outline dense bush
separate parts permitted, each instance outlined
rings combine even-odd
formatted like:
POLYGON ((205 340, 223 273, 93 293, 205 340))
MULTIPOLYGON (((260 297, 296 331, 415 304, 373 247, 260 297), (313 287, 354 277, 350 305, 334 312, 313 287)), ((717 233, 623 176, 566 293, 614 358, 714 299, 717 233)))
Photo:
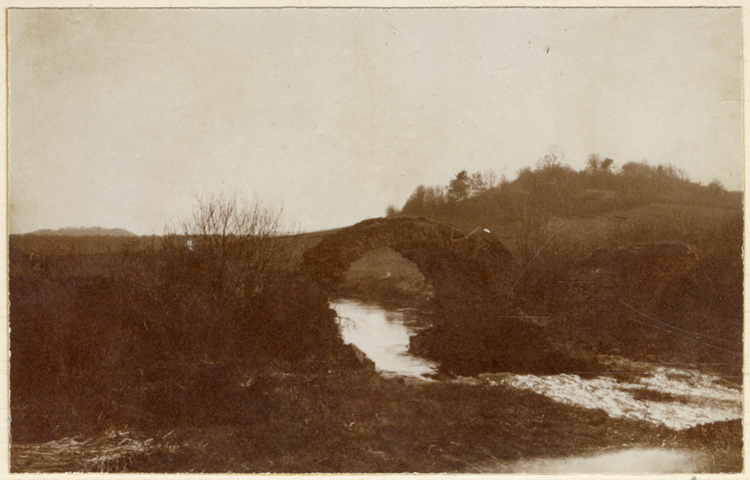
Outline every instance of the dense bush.
POLYGON ((212 201, 199 205, 198 215, 183 233, 170 233, 152 245, 96 257, 102 264, 97 269, 86 255, 49 256, 40 263, 20 251, 11 241, 10 313, 12 365, 11 370, 12 432, 15 438, 47 439, 125 425, 198 424, 227 420, 247 395, 257 395, 261 410, 264 397, 261 378, 274 371, 319 371, 346 359, 333 312, 329 309, 325 296, 310 284, 297 278, 284 259, 291 244, 279 241, 275 217, 265 210, 245 210, 233 201, 212 201), (218 217, 224 220, 203 231, 190 230, 200 220, 211 222, 218 217), (251 382, 258 388, 238 389, 241 383, 251 382), (87 269, 70 268, 77 260, 87 269))

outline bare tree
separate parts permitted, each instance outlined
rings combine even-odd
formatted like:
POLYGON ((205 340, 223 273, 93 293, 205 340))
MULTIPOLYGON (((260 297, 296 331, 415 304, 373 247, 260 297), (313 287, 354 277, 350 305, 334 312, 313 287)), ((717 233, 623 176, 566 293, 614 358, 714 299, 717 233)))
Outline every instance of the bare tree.
POLYGON ((590 154, 587 160, 587 170, 593 173, 595 173, 602 168, 602 162, 601 158, 598 154, 592 153, 594 154, 590 154))
POLYGON ((161 279, 156 281, 170 290, 180 299, 175 302, 181 305, 198 305, 213 317, 242 317, 247 310, 260 301, 266 293, 278 285, 285 272, 293 268, 297 244, 281 223, 282 210, 267 207, 258 200, 247 202, 223 195, 210 195, 199 198, 191 218, 177 228, 169 228, 164 237, 161 257, 163 264, 161 279))
POLYGON ((483 175, 487 189, 491 189, 497 187, 502 183, 502 179, 497 175, 497 173, 490 169, 484 172, 483 175))
POLYGON ((476 196, 483 192, 489 188, 486 180, 481 172, 475 172, 470 175, 469 182, 469 198, 476 196))
POLYGON ((411 195, 402 208, 401 213, 407 215, 425 216, 431 218, 440 205, 444 204, 447 200, 445 191, 443 187, 426 187, 420 184, 411 195))
POLYGON ((542 171, 554 171, 559 169, 563 167, 563 163, 564 155, 557 150, 557 148, 553 148, 549 153, 545 155, 537 161, 537 170, 542 171))
POLYGON ((391 218, 396 216, 400 213, 398 209, 393 205, 391 203, 386 209, 386 217, 391 218))

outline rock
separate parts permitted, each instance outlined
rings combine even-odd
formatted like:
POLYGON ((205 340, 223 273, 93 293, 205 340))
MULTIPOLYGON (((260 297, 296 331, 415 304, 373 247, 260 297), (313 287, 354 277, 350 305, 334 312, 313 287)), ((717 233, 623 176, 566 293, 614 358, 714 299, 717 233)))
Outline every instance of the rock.
POLYGON ((492 386, 500 385, 506 379, 510 378, 514 375, 510 373, 485 373, 478 375, 478 378, 492 386))
POLYGON ((356 361, 368 368, 374 369, 375 365, 373 361, 367 357, 367 356, 360 348, 353 344, 349 344, 352 353, 356 361))

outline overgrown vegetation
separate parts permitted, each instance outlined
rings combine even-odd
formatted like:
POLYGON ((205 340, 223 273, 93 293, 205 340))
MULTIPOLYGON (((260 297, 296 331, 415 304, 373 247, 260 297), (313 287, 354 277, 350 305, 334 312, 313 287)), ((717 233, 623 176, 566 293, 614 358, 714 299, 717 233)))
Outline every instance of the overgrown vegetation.
POLYGON ((476 172, 469 174, 464 170, 458 173, 447 186, 418 186, 400 210, 390 207, 391 215, 423 216, 437 220, 449 218, 458 222, 461 228, 465 222, 475 222, 477 215, 495 224, 521 222, 537 227, 550 218, 578 218, 657 204, 690 206, 705 208, 740 208, 742 198, 741 192, 727 192, 718 180, 705 186, 689 180, 683 171, 671 165, 652 166, 645 162, 628 162, 618 169, 612 159, 603 160, 596 154, 590 155, 586 169, 577 172, 563 162, 560 154, 552 153, 540 158, 535 168, 525 167, 519 171, 516 179, 512 181, 503 178, 499 181, 493 172, 476 172))
MULTIPOLYGON (((682 171, 672 166, 630 162, 618 169, 612 159, 591 155, 584 170, 576 171, 564 164, 557 153, 542 157, 534 168, 523 168, 516 179, 473 189, 471 179, 483 176, 460 171, 447 187, 418 187, 400 211, 392 208, 391 215, 416 215, 455 225, 467 232, 480 228, 488 230, 507 245, 514 257, 508 294, 500 298, 482 298, 483 291, 463 293, 466 301, 448 301, 447 308, 435 307, 430 321, 437 326, 417 339, 414 349, 439 361, 456 373, 476 373, 477 369, 500 368, 499 357, 516 355, 506 342, 491 341, 518 318, 527 318, 529 330, 539 329, 535 324, 544 323, 543 333, 585 351, 583 357, 590 358, 597 354, 623 354, 640 360, 710 364, 724 375, 740 380, 742 360, 742 254, 743 224, 741 192, 727 192, 717 181, 705 186, 689 180, 682 171)), ((561 371, 584 366, 575 362, 553 366, 561 371)), ((589 362, 585 368, 600 368, 589 362)), ((528 338, 539 338, 538 332, 528 338)))
POLYGON ((261 386, 238 389, 243 382, 261 385, 264 377, 278 371, 320 371, 345 364, 344 347, 325 297, 312 286, 295 277, 286 260, 295 244, 280 237, 279 214, 258 204, 243 205, 232 199, 212 198, 201 201, 192 220, 151 243, 132 245, 114 254, 25 254, 11 237, 10 317, 12 354, 11 383, 12 432, 14 441, 39 441, 117 428, 188 425, 197 427, 230 421, 240 404, 250 404, 262 409, 265 393, 261 386))

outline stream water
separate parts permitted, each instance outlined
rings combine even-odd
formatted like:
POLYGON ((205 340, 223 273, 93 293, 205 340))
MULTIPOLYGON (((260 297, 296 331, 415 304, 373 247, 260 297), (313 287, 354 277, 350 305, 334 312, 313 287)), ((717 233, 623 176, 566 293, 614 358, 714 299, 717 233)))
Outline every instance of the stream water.
MULTIPOLYGON (((610 416, 638 419, 680 430, 712 422, 742 418, 742 393, 740 388, 709 374, 683 369, 656 367, 626 382, 607 375, 588 379, 566 374, 552 375, 482 374, 478 378, 458 379, 464 383, 487 384, 501 387, 535 391, 560 403, 592 409, 602 409, 610 416)), ((437 370, 434 363, 408 353, 409 339, 420 330, 412 312, 403 309, 389 310, 379 306, 354 300, 342 299, 330 303, 338 315, 341 334, 344 341, 356 345, 374 362, 377 369, 384 375, 426 378, 437 370)), ((530 459, 501 467, 503 472, 546 473, 684 473, 698 470, 696 452, 655 449, 644 450, 626 449, 587 457, 559 459, 530 459)))
POLYGON ((698 452, 684 449, 676 450, 653 448, 648 449, 633 448, 587 456, 560 458, 540 458, 520 460, 509 464, 489 469, 493 473, 574 474, 653 474, 688 473, 701 471, 703 460, 698 452))
POLYGON ((364 303, 356 300, 342 299, 329 303, 337 313, 341 336, 345 343, 355 345, 361 350, 375 363, 375 367, 383 374, 421 378, 436 372, 436 366, 433 362, 411 355, 408 351, 410 338, 418 332, 419 328, 413 317, 413 312, 407 309, 394 309, 388 310, 376 305, 364 303))

